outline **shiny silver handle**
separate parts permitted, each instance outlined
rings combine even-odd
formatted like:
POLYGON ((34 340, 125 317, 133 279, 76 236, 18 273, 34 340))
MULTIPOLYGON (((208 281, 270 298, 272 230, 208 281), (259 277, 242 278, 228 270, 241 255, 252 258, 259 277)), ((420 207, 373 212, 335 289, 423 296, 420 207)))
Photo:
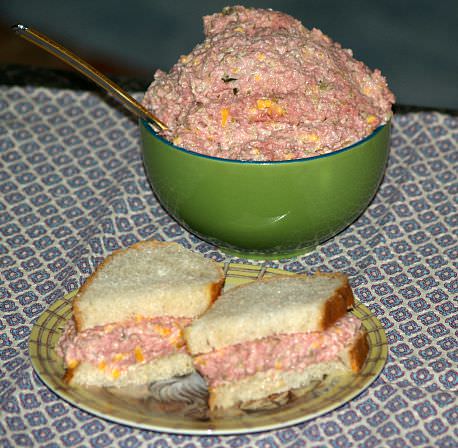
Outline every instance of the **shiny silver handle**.
POLYGON ((139 117, 151 123, 152 127, 156 131, 164 130, 168 128, 164 123, 115 83, 85 61, 58 43, 41 33, 33 29, 20 24, 18 24, 12 27, 15 32, 21 37, 29 41, 47 51, 72 67, 90 79, 117 99, 133 113, 139 117))

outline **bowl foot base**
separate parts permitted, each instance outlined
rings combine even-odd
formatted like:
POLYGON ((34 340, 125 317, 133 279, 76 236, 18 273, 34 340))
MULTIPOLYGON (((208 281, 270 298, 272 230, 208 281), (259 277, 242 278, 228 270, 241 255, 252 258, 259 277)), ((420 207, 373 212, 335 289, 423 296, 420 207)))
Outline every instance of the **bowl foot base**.
POLYGON ((263 250, 255 251, 247 251, 224 247, 219 246, 218 249, 222 251, 225 254, 231 256, 235 256, 239 258, 255 260, 275 260, 288 259, 297 257, 302 256, 316 249, 317 245, 309 246, 304 248, 296 249, 289 251, 283 251, 268 253, 261 251, 263 250))

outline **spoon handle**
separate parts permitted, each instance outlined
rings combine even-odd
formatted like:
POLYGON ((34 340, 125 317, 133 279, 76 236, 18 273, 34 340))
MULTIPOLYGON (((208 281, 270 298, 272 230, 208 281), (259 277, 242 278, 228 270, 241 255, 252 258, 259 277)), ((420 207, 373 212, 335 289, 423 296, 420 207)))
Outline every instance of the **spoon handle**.
POLYGON ((150 122, 156 131, 164 130, 168 127, 154 115, 150 112, 124 90, 96 69, 75 54, 43 34, 33 29, 20 24, 13 26, 13 30, 21 37, 29 41, 47 51, 71 66, 78 71, 93 81, 120 101, 134 114, 150 122))

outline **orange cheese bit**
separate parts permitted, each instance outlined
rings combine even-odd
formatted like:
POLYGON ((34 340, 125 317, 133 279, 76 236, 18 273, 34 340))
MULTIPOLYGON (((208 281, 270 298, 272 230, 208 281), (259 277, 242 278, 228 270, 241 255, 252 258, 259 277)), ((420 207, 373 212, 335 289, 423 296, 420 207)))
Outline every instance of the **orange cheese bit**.
POLYGON ((144 359, 145 359, 141 349, 139 346, 136 346, 134 350, 135 358, 136 362, 139 363, 144 361, 144 359))
POLYGON ((79 363, 77 360, 71 360, 67 365, 67 367, 71 369, 76 368, 79 363))
POLYGON ((251 153, 256 156, 260 155, 261 153, 260 149, 255 147, 256 148, 252 148, 251 153))
POLYGON ((189 63, 190 57, 191 59, 190 55, 181 55, 179 59, 181 63, 186 64, 188 61, 189 63))
POLYGON ((118 353, 113 356, 113 361, 116 362, 122 361, 122 360, 126 358, 126 354, 122 353, 118 353))
POLYGON ((300 136, 300 141, 301 139, 302 143, 313 143, 318 141, 319 140, 319 136, 314 132, 310 133, 306 133, 300 136))
POLYGON ((206 364, 205 360, 201 357, 197 356, 199 357, 194 358, 194 362, 196 365, 200 365, 202 366, 206 364))
POLYGON ((118 379, 119 378, 121 373, 120 372, 118 369, 113 369, 111 373, 111 374, 114 379, 118 379))
POLYGON ((258 110, 263 110, 267 111, 268 114, 272 116, 273 115, 280 116, 284 114, 285 112, 284 108, 274 101, 270 99, 258 99, 256 102, 256 106, 258 110))
POLYGON ((170 343, 175 346, 175 348, 179 349, 185 345, 184 337, 182 329, 179 329, 178 333, 175 338, 169 340, 170 343))
POLYGON ((374 115, 370 115, 366 118, 366 122, 371 125, 377 122, 377 117, 374 115))
POLYGON ((169 336, 172 332, 172 330, 170 328, 162 326, 158 324, 157 323, 154 327, 155 332, 164 337, 169 336))
POLYGON ((224 127, 226 126, 228 119, 230 114, 228 109, 224 107, 224 108, 221 109, 221 126, 224 127))
POLYGON ((285 112, 284 108, 279 105, 276 103, 275 102, 271 108, 271 110, 275 115, 280 116, 284 114, 285 112))
POLYGON ((98 364, 98 369, 100 370, 104 370, 106 367, 106 362, 102 360, 102 362, 101 360, 98 364))
POLYGON ((264 110, 270 108, 272 105, 272 100, 268 99, 258 99, 256 102, 256 107, 260 110, 264 110))
POLYGON ((177 349, 179 349, 185 346, 185 342, 183 338, 182 337, 178 337, 173 340, 170 341, 171 344, 177 349))
POLYGON ((342 336, 344 333, 342 329, 343 328, 337 327, 334 329, 335 333, 339 336, 342 336))

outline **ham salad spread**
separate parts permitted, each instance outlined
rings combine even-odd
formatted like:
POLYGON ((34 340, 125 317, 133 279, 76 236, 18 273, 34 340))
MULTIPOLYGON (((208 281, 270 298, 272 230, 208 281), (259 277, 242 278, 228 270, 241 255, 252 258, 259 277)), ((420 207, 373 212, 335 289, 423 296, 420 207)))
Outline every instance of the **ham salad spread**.
POLYGON ((63 357, 67 366, 74 369, 80 362, 86 362, 104 371, 108 372, 115 378, 119 376, 122 371, 126 370, 129 366, 150 361, 156 358, 177 353, 186 353, 185 344, 182 332, 183 328, 191 323, 191 319, 170 317, 144 318, 140 316, 134 319, 123 322, 94 327, 77 333, 73 321, 67 326, 58 344, 58 354, 63 357))
POLYGON ((210 387, 215 387, 228 382, 237 381, 260 372, 273 371, 300 371, 310 365, 323 362, 336 360, 347 343, 352 340, 361 328, 361 322, 355 317, 349 314, 335 322, 333 326, 322 332, 316 332, 285 334, 280 334, 256 340, 233 345, 205 354, 200 355, 195 358, 196 368, 207 380, 210 387))
POLYGON ((158 70, 143 99, 143 104, 169 126, 162 136, 179 147, 219 158, 260 161, 276 161, 310 157, 331 152, 355 143, 389 120, 394 97, 380 71, 372 71, 363 63, 354 59, 351 50, 343 48, 318 29, 307 29, 297 20, 288 15, 275 11, 235 6, 224 8, 222 12, 204 17, 205 40, 177 62, 168 73, 158 70))

